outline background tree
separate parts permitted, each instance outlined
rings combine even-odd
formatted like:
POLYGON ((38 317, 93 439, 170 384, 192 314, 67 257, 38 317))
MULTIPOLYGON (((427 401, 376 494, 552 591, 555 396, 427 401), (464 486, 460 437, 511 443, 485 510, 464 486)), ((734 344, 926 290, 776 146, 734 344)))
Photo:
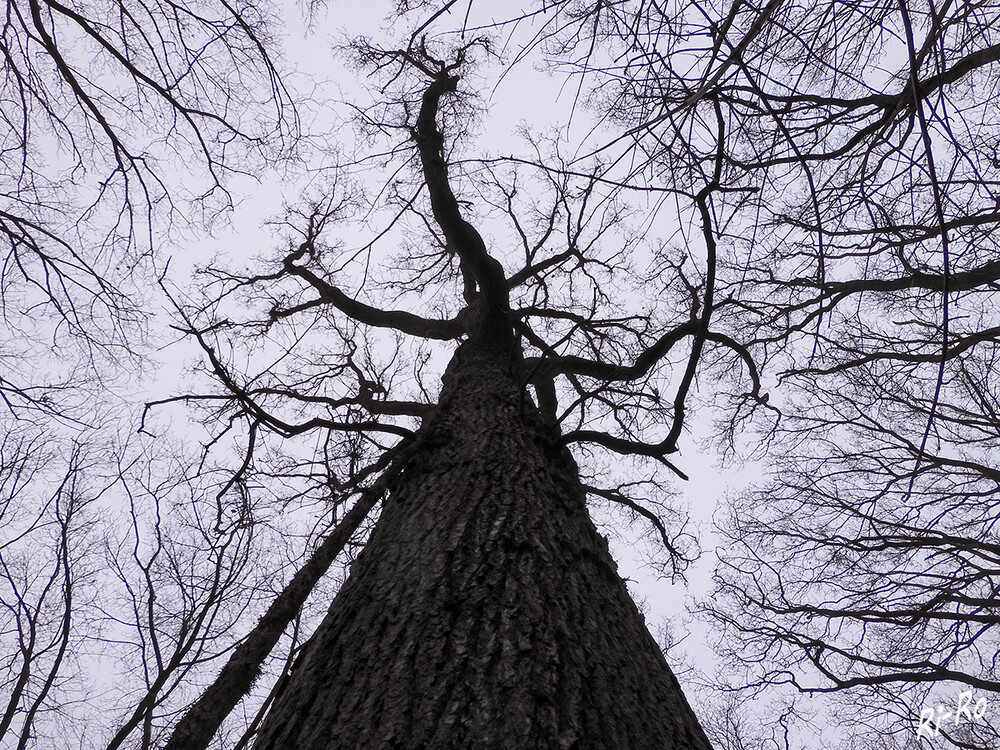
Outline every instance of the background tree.
MULTIPOLYGON (((211 213, 229 204, 224 181, 233 174, 247 174, 282 153, 296 126, 290 102, 269 54, 266 11, 257 5, 202 2, 185 4, 108 1, 73 7, 54 1, 8 2, 0 39, 3 58, 2 101, 4 144, 0 158, 0 233, 7 247, 0 282, 7 331, 0 385, 7 407, 52 411, 61 397, 73 408, 73 389, 35 380, 39 371, 60 372, 30 342, 49 339, 65 360, 83 365, 105 357, 112 363, 134 349, 143 316, 131 283, 149 284, 149 275, 161 272, 167 256, 149 262, 157 241, 172 219, 188 213, 190 200, 211 213), (175 180, 177 162, 199 164, 205 171, 175 180)), ((65 364, 67 378, 74 366, 65 364)))
POLYGON ((31 497, 48 464, 56 459, 38 439, 30 442, 11 432, 0 445, 0 518, 6 531, 13 531, 0 545, 0 588, 5 627, 0 634, 0 651, 4 658, 3 671, 4 704, 0 720, 0 740, 21 748, 49 722, 48 714, 59 706, 66 665, 80 633, 71 623, 80 608, 78 601, 93 595, 80 568, 86 565, 86 510, 100 495, 83 486, 82 450, 76 449, 53 475, 53 490, 45 496, 31 497), (38 559, 28 554, 26 541, 55 552, 49 559, 38 559))
POLYGON ((5 605, 0 627, 4 703, 0 717, 2 747, 96 745, 102 740, 93 720, 117 721, 117 701, 137 700, 122 723, 142 729, 141 747, 153 746, 157 720, 197 667, 228 646, 226 616, 251 609, 257 595, 243 589, 236 605, 227 596, 247 581, 245 530, 202 527, 195 502, 181 503, 182 488, 211 487, 211 467, 179 454, 164 461, 165 439, 157 450, 126 434, 136 429, 123 384, 141 390, 138 374, 152 366, 145 335, 156 326, 151 287, 166 268, 175 223, 186 229, 231 207, 230 180, 289 157, 297 129, 296 113, 273 63, 268 13, 261 4, 125 2, 7 2, 0 37, 0 237, 6 249, 0 267, 0 378, 2 457, 0 464, 0 597, 5 605))
MULTIPOLYGON (((996 4, 826 3, 811 5, 734 3, 594 6, 576 29, 596 30, 582 41, 561 30, 553 37, 585 51, 572 65, 596 82, 595 95, 629 130, 603 152, 629 156, 619 180, 648 184, 651 178, 682 188, 687 175, 722 167, 715 203, 718 253, 711 329, 731 334, 749 351, 783 416, 762 432, 771 465, 769 482, 733 502, 729 511, 716 596, 704 608, 725 627, 727 651, 755 687, 786 682, 808 692, 843 691, 845 722, 866 737, 904 746, 912 742, 922 709, 938 703, 953 711, 962 690, 995 702, 998 572, 995 361, 997 341, 997 121, 998 10, 996 4), (593 39, 606 40, 619 52, 595 59, 593 39)), ((961 747, 997 745, 996 718, 965 719, 940 734, 961 747)), ((737 451, 756 449, 743 435, 739 404, 721 424, 719 436, 737 451)))

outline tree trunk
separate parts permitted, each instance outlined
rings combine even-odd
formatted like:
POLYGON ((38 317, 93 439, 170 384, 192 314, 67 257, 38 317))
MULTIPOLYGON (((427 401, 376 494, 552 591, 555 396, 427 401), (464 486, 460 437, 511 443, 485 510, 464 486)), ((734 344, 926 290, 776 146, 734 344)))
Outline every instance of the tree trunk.
POLYGON ((705 750, 711 747, 619 575, 606 545, 588 516, 575 464, 567 449, 554 447, 554 432, 543 424, 517 378, 517 360, 502 348, 465 343, 448 367, 437 412, 422 425, 423 445, 399 476, 370 540, 265 721, 256 746, 259 750, 330 750, 337 748, 603 748, 705 750))

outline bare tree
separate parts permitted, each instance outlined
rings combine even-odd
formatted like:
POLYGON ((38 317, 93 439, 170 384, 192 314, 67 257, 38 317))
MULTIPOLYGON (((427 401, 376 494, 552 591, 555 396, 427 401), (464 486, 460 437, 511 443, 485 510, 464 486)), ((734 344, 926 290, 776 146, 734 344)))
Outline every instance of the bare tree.
MULTIPOLYGON (((743 348, 732 338, 708 332, 692 287, 679 311, 663 311, 616 295, 615 286, 633 280, 628 203, 607 195, 597 170, 572 173, 556 160, 522 172, 496 163, 458 160, 450 133, 461 133, 476 103, 460 84, 476 57, 489 56, 490 44, 477 38, 453 45, 414 37, 406 47, 388 48, 358 40, 350 52, 381 81, 377 102, 357 112, 366 132, 388 140, 394 179, 371 201, 346 173, 338 175, 305 210, 290 212, 286 226, 300 236, 259 274, 210 268, 215 284, 201 301, 177 302, 182 325, 200 345, 216 388, 169 399, 195 403, 244 426, 248 439, 240 482, 265 472, 267 445, 308 438, 323 451, 295 466, 323 479, 314 492, 353 510, 313 559, 318 577, 359 519, 381 500, 379 519, 324 622, 303 649, 260 729, 257 747, 496 745, 675 747, 709 747, 707 740, 630 598, 586 510, 586 497, 621 505, 656 528, 674 574, 681 572, 693 550, 681 520, 661 510, 669 477, 685 476, 673 461, 686 420, 685 403, 701 353, 709 347, 757 375, 743 348), (615 455, 646 464, 647 481, 616 481, 615 455), (352 248, 346 239, 357 221, 375 221, 374 239, 352 248), (389 265, 374 267, 375 249, 397 239, 402 248, 389 265), (490 244, 472 219, 504 230, 515 242, 490 244), (447 359, 440 392, 429 381, 433 359, 447 359), (568 448, 578 445, 591 466, 582 473, 568 448), (674 363, 683 372, 667 395, 674 363), (246 318, 248 303, 260 316, 246 318)), ((205 747, 219 721, 256 679, 256 665, 296 609, 286 606, 284 616, 264 620, 174 732, 168 748, 205 747)), ((664 261, 664 277, 684 278, 680 266, 664 261)), ((286 602, 305 594, 295 579, 286 602)), ((698 197, 707 206, 713 189, 710 182, 698 197)), ((713 242, 711 219, 706 216, 704 241, 713 242)), ((756 385, 746 397, 764 400, 756 385)))
POLYGON ((89 507, 100 498, 101 490, 88 484, 86 451, 78 445, 61 461, 37 434, 33 441, 9 433, 0 446, 0 588, 3 614, 0 647, 4 701, 0 715, 0 742, 19 750, 39 735, 50 736, 53 718, 79 697, 66 683, 87 628, 77 623, 93 596, 90 516, 89 507))
MULTIPOLYGON (((131 418, 123 413, 122 379, 148 365, 145 337, 152 312, 148 290, 168 264, 170 227, 184 216, 213 217, 230 205, 229 179, 287 158, 297 130, 295 109, 272 60, 271 17, 264 5, 226 2, 103 2, 78 4, 30 0, 6 3, 0 38, 0 238, 5 248, 0 265, 0 383, 2 448, 4 608, 0 623, 4 703, 0 723, 3 747, 51 746, 56 741, 94 745, 117 707, 105 701, 115 690, 131 696, 130 676, 123 676, 111 691, 100 684, 98 664, 113 670, 132 645, 143 658, 147 694, 135 711, 150 747, 150 718, 181 669, 204 662, 219 637, 228 646, 215 614, 233 585, 231 563, 240 539, 223 543, 180 523, 175 537, 145 546, 168 522, 145 509, 119 515, 111 498, 127 501, 136 476, 124 478, 113 459, 135 450, 116 445, 118 429, 131 418), (217 588, 205 594, 205 560, 188 560, 184 570, 181 551, 216 554, 217 588), (176 594, 174 620, 156 609, 176 594), (134 620, 116 610, 131 596, 134 620), (103 652, 100 644, 111 641, 121 650, 103 652)), ((244 594, 241 613, 256 600, 244 594)), ((169 483, 167 473, 147 484, 169 483)))
MULTIPOLYGON (((552 40, 585 51, 569 64, 594 81, 593 96, 628 128, 623 136, 602 146, 605 157, 629 155, 630 168, 616 173, 619 183, 661 182, 682 190, 693 175, 721 167, 716 202, 717 262, 706 274, 706 300, 715 300, 710 329, 736 337, 749 352, 783 417, 759 424, 772 461, 771 480, 732 504, 716 595, 705 607, 726 629, 728 650, 754 685, 788 682, 809 693, 836 691, 855 709, 846 719, 888 743, 912 744, 924 710, 953 716, 939 734, 961 747, 996 747, 996 719, 955 711, 961 695, 994 702, 999 684, 996 670, 998 577, 996 400, 998 175, 996 110, 999 7, 991 3, 823 3, 812 5, 725 3, 592 5, 578 24, 552 32, 552 40), (615 51, 598 56, 593 40, 607 42, 615 51)), ((739 404, 722 419, 719 436, 737 450, 754 450, 744 431, 749 413, 739 404)))
MULTIPOLYGON (((350 103, 364 139, 281 224, 288 246, 255 266, 206 268, 194 293, 171 290, 179 328, 205 357, 203 385, 153 404, 197 406, 208 430, 206 457, 241 445, 228 474, 198 503, 200 584, 222 577, 250 596, 248 561, 280 508, 309 517, 308 562, 296 572, 267 560, 276 598, 247 636, 226 614, 224 632, 205 630, 185 648, 187 623, 227 608, 226 597, 186 600, 174 622, 147 616, 135 630, 151 643, 168 631, 175 658, 152 662, 116 743, 142 732, 145 746, 161 742, 179 708, 206 680, 197 667, 229 662, 175 730, 168 747, 201 747, 270 664, 237 745, 325 747, 333 736, 354 745, 517 744, 632 746, 707 746, 706 739, 629 598, 585 509, 608 503, 648 523, 663 546, 664 573, 681 574, 697 548, 670 501, 672 483, 690 472, 679 454, 697 404, 719 407, 718 442, 735 459, 754 450, 774 461, 772 480, 730 504, 716 594, 704 609, 725 628, 727 665, 750 688, 830 692, 857 708, 843 742, 913 747, 925 707, 996 694, 997 602, 995 313, 997 196, 996 85, 998 9, 992 4, 746 3, 550 3, 478 24, 476 3, 399 3, 398 42, 356 41, 349 50, 377 93, 350 103), (617 132, 581 145, 530 134, 529 154, 516 158, 477 153, 471 133, 486 105, 473 94, 495 70, 540 51, 553 69, 579 75, 572 117, 596 109, 617 132), (337 557, 354 559, 353 570, 315 636, 298 650, 298 612, 337 557)), ((763 732, 745 732, 746 714, 729 705, 710 734, 722 744, 795 747, 793 709, 763 732)), ((996 723, 970 712, 935 730, 959 747, 995 747, 996 723)), ((156 542, 134 558, 141 576, 152 570, 156 542)), ((140 162, 120 170, 112 157, 110 174, 139 181, 140 162)), ((135 600, 148 604, 165 584, 156 578, 135 600)))
POLYGON ((132 285, 161 272, 169 256, 153 242, 192 200, 210 212, 227 205, 226 180, 233 173, 250 173, 284 153, 295 126, 293 109, 268 51, 268 11, 256 4, 205 1, 185 3, 104 1, 81 6, 46 0, 11 1, 6 7, 0 38, 0 109, 4 143, 0 156, 0 235, 5 247, 0 282, 6 331, 0 354, 0 395, 9 409, 27 408, 50 412, 80 407, 72 386, 85 379, 85 372, 54 366, 38 348, 38 340, 59 348, 64 361, 72 359, 91 372, 95 358, 115 363, 135 349, 144 315, 132 285), (202 167, 175 179, 179 161, 202 167), (63 377, 43 378, 41 372, 58 373, 63 377), (160 250, 155 264, 149 263, 154 249, 160 250))

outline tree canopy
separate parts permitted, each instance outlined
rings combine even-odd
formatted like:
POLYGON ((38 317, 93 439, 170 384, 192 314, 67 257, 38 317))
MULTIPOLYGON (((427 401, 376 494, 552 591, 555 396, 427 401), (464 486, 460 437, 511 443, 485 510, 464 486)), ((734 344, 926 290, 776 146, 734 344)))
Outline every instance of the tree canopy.
POLYGON ((188 202, 225 209, 228 176, 287 162, 300 95, 282 83, 269 18, 260 4, 11 4, 3 34, 5 139, 0 226, 10 245, 2 275, 6 328, 0 382, 10 426, 0 471, 4 606, 2 682, 13 694, 0 716, 0 741, 20 748, 50 742, 85 710, 109 708, 80 735, 80 746, 162 746, 176 727, 223 726, 215 746, 249 747, 339 581, 325 572, 356 557, 439 405, 441 376, 457 348, 489 330, 512 338, 520 397, 536 407, 555 448, 572 454, 589 507, 624 529, 635 521, 657 541, 656 571, 682 578, 704 547, 715 552, 714 590, 697 598, 696 615, 715 626, 719 672, 703 674, 694 709, 717 748, 809 747, 810 711, 840 711, 843 746, 909 748, 928 729, 925 708, 935 706, 934 738, 957 747, 994 748, 999 728, 989 712, 937 722, 968 691, 972 705, 997 698, 998 600, 996 315, 998 191, 998 3, 944 3, 550 2, 504 10, 453 0, 397 4, 380 36, 345 36, 336 52, 360 83, 339 107, 341 143, 323 149, 310 183, 272 223, 272 248, 254 255, 235 247, 185 279, 167 273, 158 230, 188 202), (129 407, 94 375, 126 353, 143 360, 142 326, 154 305, 167 308, 177 349, 198 357, 184 383, 129 407), (719 499, 715 531, 689 527, 676 488, 705 478, 697 451, 717 452, 728 467, 757 460, 766 476, 751 488, 719 499), (518 107, 520 141, 496 145, 486 136, 499 102, 518 107), (533 68, 558 76, 561 110, 532 95, 550 84, 533 68), (49 379, 48 341, 78 364, 49 379), (116 684, 99 688, 93 665, 111 663, 123 651, 116 684), (717 699, 732 692, 757 699, 740 706, 717 699), (192 423, 170 441, 169 418, 192 423))

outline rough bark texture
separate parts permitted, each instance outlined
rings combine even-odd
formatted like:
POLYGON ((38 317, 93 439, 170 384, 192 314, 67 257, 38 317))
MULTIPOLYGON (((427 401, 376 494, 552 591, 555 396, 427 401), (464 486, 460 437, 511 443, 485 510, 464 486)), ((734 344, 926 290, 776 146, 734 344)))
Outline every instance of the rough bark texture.
POLYGON ((330 750, 340 748, 596 748, 706 750, 709 744, 626 589, 600 535, 589 518, 573 459, 565 449, 558 449, 514 375, 518 367, 502 349, 464 344, 447 371, 438 411, 421 427, 426 441, 400 475, 369 542, 265 722, 256 746, 260 750, 330 750))

